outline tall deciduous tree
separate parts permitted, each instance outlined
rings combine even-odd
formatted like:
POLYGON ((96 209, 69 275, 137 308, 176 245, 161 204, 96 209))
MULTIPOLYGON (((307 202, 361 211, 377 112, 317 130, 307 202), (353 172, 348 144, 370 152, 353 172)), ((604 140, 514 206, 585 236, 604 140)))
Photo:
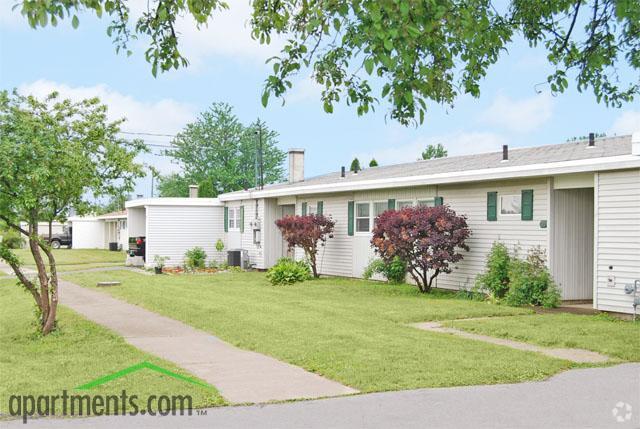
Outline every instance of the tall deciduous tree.
POLYGON ((37 305, 41 332, 46 335, 55 328, 58 299, 58 280, 55 258, 48 243, 39 237, 38 222, 43 220, 64 222, 72 207, 81 215, 91 208, 88 198, 119 194, 123 190, 132 190, 136 178, 144 176, 142 166, 135 162, 135 157, 146 148, 141 141, 130 142, 118 137, 122 120, 111 122, 107 120, 107 107, 96 98, 75 102, 59 99, 58 93, 52 93, 43 100, 2 91, 0 95, 0 195, 0 218, 9 227, 26 237, 37 269, 37 278, 32 281, 21 267, 21 260, 6 246, 0 243, 0 257, 9 264, 20 282, 33 297, 37 305), (21 226, 21 222, 28 223, 26 229, 21 226))
POLYGON ((284 162, 286 154, 277 147, 278 135, 275 131, 268 129, 264 123, 259 120, 248 126, 244 126, 233 113, 232 107, 225 103, 214 103, 209 109, 201 113, 196 121, 187 125, 183 131, 178 134, 171 144, 175 147, 165 152, 181 166, 182 172, 161 177, 158 186, 161 195, 167 197, 188 195, 188 185, 197 184, 200 188, 199 195, 203 197, 214 197, 221 193, 244 189, 258 185, 256 167, 260 145, 262 149, 263 178, 265 183, 274 183, 284 180, 284 162))
POLYGON ((419 206, 417 207, 406 207, 400 210, 388 210, 382 213, 376 220, 371 241, 375 251, 386 263, 391 263, 396 256, 407 264, 407 269, 421 292, 426 293, 430 292, 434 281, 440 273, 452 273, 453 265, 463 259, 462 250, 470 251, 466 241, 471 233, 466 222, 466 217, 457 215, 449 206, 439 206, 433 207, 419 206))
POLYGON ((426 149, 421 154, 423 160, 433 159, 437 158, 448 157, 448 152, 441 143, 436 144, 438 145, 431 145, 433 144, 428 145, 426 149))
POLYGON ((332 238, 335 225, 335 223, 330 217, 326 217, 322 215, 312 214, 302 216, 294 215, 286 216, 280 219, 275 222, 282 234, 283 238, 287 243, 289 248, 299 247, 303 249, 305 255, 311 266, 314 277, 319 277, 319 273, 317 269, 317 255, 319 250, 319 246, 325 246, 327 239, 332 238))
MULTIPOLYGON (((552 92, 561 93, 567 89, 571 78, 579 91, 592 90, 597 100, 613 106, 632 101, 640 92, 640 3, 636 0, 510 0, 497 7, 492 0, 408 0, 386 1, 343 0, 329 1, 271 0, 253 0, 252 28, 254 38, 268 44, 274 36, 280 36, 287 41, 280 55, 273 58, 273 74, 266 80, 262 101, 266 105, 270 96, 282 96, 293 86, 293 77, 304 67, 311 67, 314 80, 324 88, 321 97, 325 111, 332 112, 335 103, 342 99, 355 106, 358 114, 368 113, 381 98, 391 105, 390 116, 403 124, 423 121, 428 102, 451 105, 461 93, 479 97, 481 82, 513 41, 522 37, 531 45, 544 47, 548 61, 553 70, 546 78, 552 92), (628 68, 631 77, 626 79, 618 71, 628 68)), ((77 13, 86 10, 93 11, 99 16, 107 15, 113 20, 106 33, 114 40, 117 50, 128 50, 130 40, 138 35, 149 40, 145 55, 153 74, 187 65, 180 49, 176 21, 180 15, 189 14, 198 26, 206 24, 216 11, 228 8, 221 0, 150 0, 144 13, 132 24, 127 0, 56 0, 42 1, 22 0, 21 10, 32 27, 42 27, 70 16, 74 27, 80 22, 77 13)))

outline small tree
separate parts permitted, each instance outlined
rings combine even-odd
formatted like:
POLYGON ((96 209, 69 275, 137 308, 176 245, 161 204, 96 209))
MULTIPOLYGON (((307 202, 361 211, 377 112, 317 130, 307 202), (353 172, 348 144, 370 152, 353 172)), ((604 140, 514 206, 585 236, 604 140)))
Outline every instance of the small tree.
POLYGON ((136 179, 144 175, 141 165, 135 162, 135 157, 145 149, 143 142, 138 140, 131 142, 119 137, 121 120, 110 123, 107 118, 107 107, 96 98, 75 102, 59 99, 56 92, 42 100, 0 90, 0 190, 0 219, 10 228, 28 239, 28 245, 37 269, 37 276, 33 280, 22 270, 20 258, 5 244, 0 242, 0 257, 10 265, 19 281, 36 301, 41 332, 45 335, 55 329, 58 300, 58 279, 54 255, 48 243, 39 236, 38 221, 65 221, 72 207, 82 216, 91 206, 88 198, 113 195, 132 190, 136 179), (27 223, 26 227, 20 226, 23 221, 27 223))
POLYGON ((286 216, 276 221, 276 225, 280 230, 289 248, 299 247, 303 249, 308 260, 311 266, 314 277, 319 277, 317 266, 317 256, 319 245, 324 246, 328 238, 333 238, 333 234, 335 223, 331 218, 315 214, 311 214, 303 216, 286 216))
POLYGON ((375 158, 372 158, 369 164, 369 167, 377 167, 378 165, 377 160, 376 162, 375 158))
POLYGON ((362 169, 359 161, 357 157, 353 159, 350 166, 350 171, 355 172, 359 171, 362 169))
POLYGON ((422 159, 425 160, 440 158, 446 157, 448 156, 448 152, 441 143, 436 144, 438 145, 428 145, 426 149, 422 153, 422 159))
POLYGON ((486 266, 486 271, 476 277, 476 288, 480 291, 485 291, 497 298, 503 298, 509 289, 509 270, 511 259, 509 252, 505 244, 495 241, 487 257, 486 266))
POLYGON ((472 234, 467 226, 466 216, 458 216, 449 206, 442 206, 430 207, 421 206, 417 207, 406 207, 400 210, 388 210, 381 214, 376 221, 371 242, 377 254, 386 262, 391 262, 396 256, 406 262, 408 271, 416 283, 420 291, 424 293, 430 292, 434 280, 441 272, 448 273, 452 272, 452 265, 463 259, 463 255, 458 250, 464 250, 469 251, 469 247, 464 241, 472 234))

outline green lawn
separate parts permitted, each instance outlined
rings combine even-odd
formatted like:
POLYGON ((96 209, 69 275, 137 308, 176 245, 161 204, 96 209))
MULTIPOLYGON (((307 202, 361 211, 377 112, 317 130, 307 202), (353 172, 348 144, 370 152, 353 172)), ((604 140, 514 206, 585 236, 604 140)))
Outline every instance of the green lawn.
POLYGON ((455 299, 449 294, 421 295, 411 286, 391 286, 376 282, 331 278, 291 286, 277 287, 269 285, 263 273, 222 273, 210 276, 144 276, 128 272, 65 274, 66 279, 92 288, 96 281, 119 280, 123 285, 102 291, 214 334, 237 346, 267 354, 318 373, 363 391, 377 391, 426 387, 502 383, 541 379, 572 366, 569 362, 553 359, 534 353, 520 351, 448 335, 424 331, 407 326, 409 322, 529 313, 527 310, 455 299))
POLYGON ((0 372, 2 379, 0 386, 0 413, 4 414, 8 412, 9 395, 43 394, 60 395, 65 388, 69 394, 120 394, 124 388, 128 394, 139 394, 139 404, 144 408, 148 395, 191 395, 195 406, 201 407, 206 406, 223 405, 224 401, 215 389, 201 387, 145 369, 87 391, 78 391, 73 388, 97 378, 144 361, 150 362, 186 376, 194 377, 172 364, 151 356, 129 345, 119 336, 83 318, 69 309, 62 307, 59 313, 60 330, 46 337, 37 336, 34 324, 33 301, 31 296, 11 282, 0 282, 0 372))
POLYGON ((455 321, 447 324, 468 331, 498 337, 508 338, 550 347, 581 348, 598 352, 624 360, 640 361, 640 324, 627 321, 616 320, 609 317, 576 315, 572 314, 542 314, 512 317, 487 319, 474 321, 455 321))
MULTIPOLYGON (((113 251, 98 249, 62 249, 53 249, 54 256, 56 260, 56 265, 60 272, 70 271, 74 271, 91 268, 124 265, 126 258, 126 252, 113 251)), ((15 252, 21 260, 25 266, 31 267, 35 266, 30 250, 25 248, 15 250, 15 252)))

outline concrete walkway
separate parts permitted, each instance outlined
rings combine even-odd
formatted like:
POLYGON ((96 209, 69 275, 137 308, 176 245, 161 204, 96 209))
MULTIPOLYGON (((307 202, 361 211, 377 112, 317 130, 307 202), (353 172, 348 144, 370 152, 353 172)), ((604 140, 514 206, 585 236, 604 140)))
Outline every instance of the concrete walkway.
POLYGON ((57 429, 90 427, 96 429, 157 428, 161 429, 186 428, 268 428, 342 429, 353 428, 387 429, 391 428, 416 429, 432 428, 515 429, 578 428, 623 429, 640 427, 640 364, 625 364, 613 367, 581 369, 564 372, 542 382, 529 382, 517 384, 440 388, 378 393, 318 400, 262 405, 215 408, 193 412, 192 416, 119 416, 66 419, 33 419, 25 426, 20 419, 1 423, 8 429, 29 427, 57 429))
POLYGON ((88 319, 112 330, 124 337, 127 342, 142 350, 172 362, 216 387, 224 398, 233 403, 258 403, 281 400, 326 397, 357 393, 356 390, 302 369, 262 354, 237 348, 210 334, 195 329, 183 323, 111 297, 104 293, 81 287, 66 281, 61 281, 61 303, 81 314, 88 319))
MULTIPOLYGON (((320 398, 357 393, 354 389, 305 370, 262 354, 237 348, 210 334, 200 331, 180 322, 114 298, 105 293, 85 288, 60 279, 60 302, 92 321, 108 328, 125 338, 127 342, 142 350, 172 362, 216 387, 224 398, 231 403, 259 403, 284 400, 320 398)), ((0 270, 11 273, 10 267, 0 261, 0 270)), ((35 270, 25 269, 26 274, 34 276, 35 270)), ((118 270, 140 270, 122 267, 118 270)))
POLYGON ((526 351, 538 352, 551 357, 572 361, 578 363, 601 363, 606 362, 611 359, 607 356, 592 351, 580 349, 558 348, 548 348, 522 342, 472 333, 457 329, 443 326, 437 322, 424 322, 410 325, 416 328, 433 332, 446 333, 452 334, 466 338, 526 351))

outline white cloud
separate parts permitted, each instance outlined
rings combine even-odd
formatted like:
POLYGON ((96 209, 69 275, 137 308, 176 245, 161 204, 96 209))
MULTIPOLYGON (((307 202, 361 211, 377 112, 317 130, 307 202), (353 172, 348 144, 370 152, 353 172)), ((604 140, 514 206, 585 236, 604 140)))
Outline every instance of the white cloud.
POLYGON ((317 103, 321 98, 323 87, 319 84, 310 76, 293 83, 293 87, 285 97, 286 102, 293 103, 303 102, 311 100, 317 103))
POLYGON ((198 29, 194 19, 189 15, 182 18, 176 23, 176 29, 179 33, 181 50, 185 56, 189 59, 193 66, 198 67, 207 56, 219 55, 241 60, 248 60, 263 63, 270 57, 278 54, 283 44, 280 38, 273 36, 270 45, 262 45, 251 37, 251 31, 250 20, 252 9, 249 1, 234 1, 229 3, 229 9, 216 11, 208 24, 198 29))
POLYGON ((610 130, 610 134, 616 134, 620 135, 631 134, 635 132, 640 132, 640 111, 629 110, 623 112, 614 122, 610 130))
POLYGON ((499 151, 502 145, 506 143, 506 138, 498 134, 485 132, 458 132, 435 136, 419 138, 408 143, 402 144, 394 144, 393 147, 378 148, 368 152, 364 152, 355 154, 364 165, 368 165, 369 160, 374 158, 382 165, 387 165, 415 161, 420 158, 423 150, 430 144, 436 144, 440 143, 447 149, 450 156, 499 151))
POLYGON ((72 86, 47 80, 38 80, 31 83, 20 85, 17 90, 24 95, 30 94, 42 98, 54 91, 58 91, 63 98, 68 98, 76 101, 88 98, 97 97, 108 106, 108 114, 111 121, 125 117, 127 121, 122 126, 123 130, 167 134, 173 134, 179 131, 187 123, 195 119, 196 108, 189 104, 166 98, 155 101, 140 101, 129 95, 123 94, 110 88, 105 83, 92 86, 72 86))
MULTIPOLYGON (((34 95, 41 99, 53 91, 58 91, 63 98, 68 98, 75 101, 88 98, 99 97, 102 103, 108 105, 108 115, 110 120, 116 120, 124 117, 128 120, 121 126, 123 131, 154 133, 171 135, 178 132, 189 122, 195 120, 196 110, 194 106, 168 98, 155 101, 142 101, 114 90, 103 84, 91 86, 73 86, 46 80, 39 80, 18 87, 19 93, 34 95)), ((164 174, 180 170, 178 166, 165 156, 158 156, 164 149, 151 146, 152 153, 139 156, 138 161, 153 166, 164 174)), ((171 141, 171 137, 142 136, 128 135, 126 137, 141 137, 149 144, 166 145, 171 141)), ((150 178, 139 180, 139 184, 148 182, 150 178)))
POLYGON ((554 104, 552 96, 546 92, 532 97, 517 100, 503 95, 497 95, 493 102, 485 112, 480 115, 479 120, 483 123, 501 127, 514 132, 523 133, 532 131, 539 127, 550 119, 552 115, 554 104))

